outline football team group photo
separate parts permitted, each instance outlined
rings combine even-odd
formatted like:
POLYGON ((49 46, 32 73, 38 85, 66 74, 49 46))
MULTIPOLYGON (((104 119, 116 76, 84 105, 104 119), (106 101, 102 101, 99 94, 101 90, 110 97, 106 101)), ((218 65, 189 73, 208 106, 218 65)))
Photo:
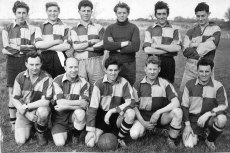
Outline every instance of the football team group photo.
POLYGON ((45 0, 38 2, 33 0, 34 6, 40 7, 46 17, 38 20, 31 19, 30 14, 35 14, 31 2, 15 0, 8 5, 13 18, 1 21, 0 28, 1 33, 0 74, 1 86, 0 90, 1 112, 0 122, 1 132, 1 151, 5 153, 12 152, 99 152, 103 151, 126 152, 226 152, 230 151, 230 133, 228 100, 230 96, 230 71, 229 67, 230 47, 230 3, 224 0, 218 1, 204 1, 197 0, 191 3, 194 7, 189 7, 189 1, 173 0, 174 4, 166 0, 152 1, 148 6, 152 12, 148 19, 143 18, 133 19, 132 13, 137 12, 130 3, 136 4, 144 12, 148 10, 141 6, 141 2, 127 1, 117 1, 111 4, 105 1, 98 2, 94 0, 76 0, 73 4, 69 2, 45 0), (225 15, 225 19, 214 18, 215 5, 222 1, 228 5, 225 15), (64 4, 67 10, 69 5, 73 5, 79 18, 60 19, 64 4), (178 3, 178 9, 184 12, 191 11, 190 18, 183 14, 172 19, 170 15, 174 15, 172 7, 178 3), (111 14, 104 12, 107 19, 95 19, 103 10, 98 6, 103 4, 110 7, 111 14))

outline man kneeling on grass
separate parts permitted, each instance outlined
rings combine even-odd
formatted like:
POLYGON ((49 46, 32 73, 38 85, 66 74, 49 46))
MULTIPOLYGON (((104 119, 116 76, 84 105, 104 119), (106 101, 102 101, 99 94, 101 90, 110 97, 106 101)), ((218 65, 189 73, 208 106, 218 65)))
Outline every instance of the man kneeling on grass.
POLYGON ((88 147, 93 147, 97 143, 99 138, 102 134, 107 132, 111 132, 117 135, 118 132, 118 142, 121 147, 126 147, 124 139, 129 133, 129 131, 134 121, 135 116, 135 112, 132 108, 134 107, 134 103, 133 92, 132 88, 128 81, 122 77, 118 75, 120 71, 121 65, 114 57, 109 57, 105 62, 105 71, 106 73, 103 78, 99 79, 95 84, 93 90, 91 99, 90 106, 87 112, 87 124, 86 129, 88 132, 85 139, 85 142, 88 147))
POLYGON ((52 79, 50 75, 44 71, 41 70, 42 63, 42 59, 36 51, 27 53, 26 58, 25 64, 28 70, 22 72, 17 75, 14 85, 13 92, 13 103, 17 110, 17 117, 15 125, 15 139, 17 144, 21 145, 25 143, 30 136, 30 132, 33 124, 35 127, 39 145, 44 145, 48 143, 44 136, 44 133, 47 129, 48 121, 50 112, 49 103, 52 96, 52 79))
POLYGON ((228 104, 226 93, 224 88, 222 84, 211 77, 214 64, 212 60, 203 58, 198 61, 197 68, 198 75, 197 79, 193 79, 187 82, 183 92, 182 101, 182 108, 184 116, 185 124, 185 128, 183 134, 184 143, 186 144, 186 141, 189 141, 190 134, 195 135, 194 138, 195 139, 194 143, 196 144, 198 140, 197 138, 203 135, 204 129, 208 129, 207 138, 205 135, 205 142, 211 151, 214 151, 216 147, 215 146, 214 142, 217 138, 222 132, 227 122, 226 111, 228 104))
POLYGON ((130 135, 132 139, 137 139, 145 134, 146 130, 154 130, 155 126, 159 127, 163 127, 170 124, 169 135, 167 141, 170 148, 176 148, 175 141, 179 133, 181 128, 182 116, 182 110, 179 108, 180 104, 175 90, 171 83, 164 79, 158 76, 161 69, 161 61, 155 56, 150 56, 147 60, 145 66, 145 70, 146 76, 142 80, 135 82, 133 90, 134 90, 134 95, 136 103, 136 107, 133 109, 135 110, 137 119, 132 127, 130 131, 130 135))
POLYGON ((66 142, 67 138, 67 131, 71 128, 72 124, 76 130, 80 132, 84 129, 86 122, 85 115, 85 111, 88 107, 89 91, 89 83, 85 79, 78 76, 79 63, 77 59, 70 57, 64 62, 65 68, 66 73, 60 75, 55 78, 53 83, 54 93, 53 99, 55 100, 55 104, 51 119, 52 121, 52 135, 56 146, 64 146, 66 142))

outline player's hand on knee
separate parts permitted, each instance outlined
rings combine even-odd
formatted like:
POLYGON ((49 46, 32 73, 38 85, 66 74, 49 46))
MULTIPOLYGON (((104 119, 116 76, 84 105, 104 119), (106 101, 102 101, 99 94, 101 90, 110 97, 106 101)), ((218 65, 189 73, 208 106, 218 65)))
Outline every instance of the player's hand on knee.
POLYGON ((211 115, 211 112, 206 112, 206 113, 199 117, 197 123, 197 125, 203 128, 205 124, 205 123, 211 115))
POLYGON ((32 121, 33 122, 37 122, 38 118, 37 115, 33 114, 35 113, 30 112, 26 112, 25 116, 29 119, 28 120, 32 121))
POLYGON ((95 132, 91 132, 91 131, 87 133, 85 139, 85 144, 89 147, 93 147, 95 144, 96 136, 95 132))
POLYGON ((106 114, 104 118, 105 123, 109 125, 110 124, 109 121, 110 118, 113 113, 113 109, 110 109, 106 114))
POLYGON ((143 121, 142 124, 146 129, 150 130, 154 129, 155 125, 149 122, 143 121))
POLYGON ((85 110, 87 109, 89 104, 85 99, 81 99, 80 102, 80 107, 85 110))
POLYGON ((156 112, 152 114, 150 121, 151 124, 156 125, 157 123, 158 118, 159 120, 160 114, 157 110, 156 112))

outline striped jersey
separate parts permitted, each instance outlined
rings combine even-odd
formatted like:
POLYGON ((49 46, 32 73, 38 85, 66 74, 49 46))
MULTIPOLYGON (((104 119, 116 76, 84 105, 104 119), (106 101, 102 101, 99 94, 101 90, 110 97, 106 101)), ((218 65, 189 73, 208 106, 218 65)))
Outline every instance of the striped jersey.
POLYGON ((118 107, 121 111, 125 112, 128 108, 133 108, 134 106, 134 102, 133 91, 131 86, 127 80, 122 77, 118 77, 115 83, 111 84, 108 80, 107 75, 105 75, 105 76, 97 81, 94 86, 91 98, 90 105, 89 109, 88 109, 86 118, 87 118, 86 130, 89 131, 94 131, 95 129, 95 121, 97 113, 97 110, 100 109, 107 112, 108 111, 113 108, 118 107))
MULTIPOLYGON (((185 86, 182 98, 182 104, 181 104, 184 116, 185 121, 189 121, 189 114, 192 114, 200 116, 205 113, 211 110, 219 105, 223 105, 228 106, 227 96, 225 90, 223 86, 220 82, 213 79, 210 79, 208 83, 205 85, 201 85, 198 80, 199 79, 193 79, 189 81, 188 81, 185 86)), ((215 110, 216 112, 221 111, 219 110, 215 110)))
POLYGON ((195 24, 193 28, 187 31, 187 32, 184 39, 183 46, 183 53, 185 57, 198 60, 200 57, 204 57, 213 60, 215 55, 215 52, 220 40, 221 32, 220 27, 215 24, 216 23, 210 22, 209 23, 202 31, 201 27, 197 24, 195 24), (199 43, 198 47, 190 47, 190 43, 199 43))
POLYGON ((53 84, 53 92, 54 90, 53 98, 55 101, 60 99, 75 100, 85 99, 85 100, 89 101, 89 84, 84 78, 78 77, 72 82, 68 80, 67 75, 66 73, 63 74, 58 76, 54 79, 53 84))
POLYGON ((14 57, 19 57, 24 55, 25 54, 29 51, 34 50, 36 50, 34 46, 35 32, 38 31, 39 28, 32 25, 30 25, 26 22, 22 25, 18 25, 14 20, 14 22, 7 25, 6 25, 2 31, 2 36, 3 46, 4 51, 8 53, 5 54, 16 56, 14 57))
POLYGON ((52 98, 52 78, 49 74, 44 71, 40 71, 38 79, 32 84, 32 82, 31 82, 28 70, 27 70, 18 74, 15 80, 14 86, 13 89, 13 98, 14 98, 18 100, 23 104, 26 104, 34 102, 41 99, 43 95, 47 100, 51 100, 52 98))
POLYGON ((101 42, 91 47, 95 48, 94 49, 94 51, 87 51, 79 52, 75 51, 74 56, 75 58, 80 59, 87 59, 93 57, 101 56, 104 54, 103 39, 104 34, 105 30, 100 24, 95 24, 97 23, 90 22, 86 28, 80 21, 76 26, 73 27, 70 33, 70 36, 72 43, 80 46, 84 43, 87 43, 89 39, 90 40, 97 39, 101 40, 101 42))
POLYGON ((43 23, 40 25, 40 29, 35 33, 35 42, 42 41, 58 40, 59 39, 64 40, 62 41, 67 42, 68 40, 68 35, 69 29, 66 24, 64 24, 59 18, 55 24, 50 23, 48 20, 43 23))
POLYGON ((149 83, 147 80, 147 76, 145 76, 142 80, 138 81, 136 81, 133 87, 134 95, 136 106, 139 110, 144 120, 149 121, 153 113, 158 110, 168 105, 173 98, 177 97, 177 94, 174 88, 171 83, 170 83, 166 80, 160 77, 157 78, 153 84, 149 83))
MULTIPOLYGON (((149 26, 145 32, 145 36, 144 41, 143 48, 147 47, 151 47, 151 44, 163 44, 167 45, 174 44, 181 45, 182 41, 181 42, 181 37, 178 29, 173 28, 173 27, 168 21, 167 24, 163 27, 160 25, 156 23, 155 23, 151 26, 149 26)), ((167 53, 161 55, 164 56, 176 56, 177 54, 176 52, 172 53, 167 52, 167 53)))

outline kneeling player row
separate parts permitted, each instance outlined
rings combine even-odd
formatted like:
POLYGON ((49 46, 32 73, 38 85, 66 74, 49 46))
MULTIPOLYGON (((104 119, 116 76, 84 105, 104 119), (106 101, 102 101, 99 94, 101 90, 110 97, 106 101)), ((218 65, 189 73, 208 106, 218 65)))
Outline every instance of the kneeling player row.
POLYGON ((100 136, 106 132, 111 132, 117 135, 120 146, 126 146, 124 138, 130 134, 132 139, 137 139, 145 134, 146 130, 152 130, 156 127, 170 126, 167 141, 170 148, 176 148, 175 142, 182 127, 182 117, 184 117, 185 125, 183 136, 186 146, 193 146, 198 139, 194 140, 194 144, 190 144, 191 134, 196 138, 201 135, 204 129, 209 128, 209 133, 205 140, 206 143, 210 149, 215 150, 214 142, 222 131, 226 124, 227 120, 225 113, 228 105, 226 93, 222 84, 210 77, 214 66, 213 62, 207 59, 202 59, 197 63, 198 75, 197 79, 188 81, 183 93, 181 107, 174 87, 168 81, 158 76, 161 69, 161 62, 158 57, 152 56, 147 59, 144 68, 146 76, 131 87, 128 81, 119 75, 120 68, 121 64, 113 57, 109 57, 105 62, 105 70, 106 74, 94 84, 93 90, 91 96, 89 96, 89 84, 85 79, 78 76, 78 60, 72 57, 65 61, 65 73, 56 77, 53 81, 49 74, 41 70, 42 60, 39 54, 35 52, 27 53, 26 62, 27 70, 19 74, 16 78, 13 93, 13 105, 18 109, 15 130, 15 139, 18 144, 24 144, 29 137, 30 129, 34 123, 40 145, 44 145, 48 142, 43 135, 47 128, 50 113, 52 125, 51 129, 54 142, 57 146, 61 146, 65 145, 67 138, 67 133, 71 125, 80 132, 86 126, 87 133, 85 138, 85 142, 88 147, 93 147, 97 143, 100 136), (51 102, 52 106, 48 107, 51 102))

